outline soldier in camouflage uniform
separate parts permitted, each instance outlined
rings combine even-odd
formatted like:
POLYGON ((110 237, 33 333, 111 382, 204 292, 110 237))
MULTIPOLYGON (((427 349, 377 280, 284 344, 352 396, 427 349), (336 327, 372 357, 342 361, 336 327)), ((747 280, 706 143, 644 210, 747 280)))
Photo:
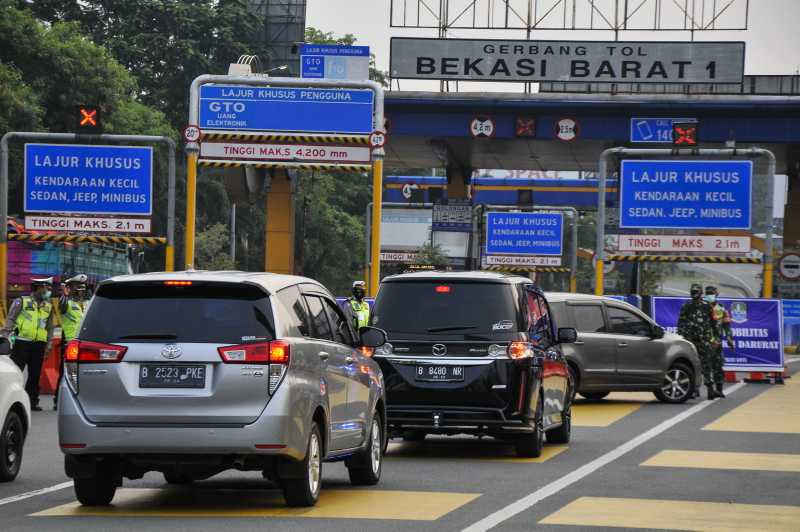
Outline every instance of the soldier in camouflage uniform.
POLYGON ((711 306, 703 300, 703 290, 700 284, 692 284, 690 290, 691 300, 681 307, 678 323, 677 333, 692 343, 695 347, 700 358, 704 379, 707 389, 709 401, 716 398, 716 393, 712 387, 711 360, 713 356, 714 326, 711 306))
POLYGON ((734 348, 734 343, 731 325, 731 317, 729 313, 722 304, 716 301, 718 294, 717 287, 708 285, 705 289, 705 301, 711 306, 712 312, 712 319, 714 326, 714 340, 712 348, 711 367, 711 374, 713 378, 716 396, 721 398, 725 397, 723 390, 724 373, 723 369, 724 361, 723 349, 722 345, 723 341, 727 341, 728 346, 732 349, 734 348))

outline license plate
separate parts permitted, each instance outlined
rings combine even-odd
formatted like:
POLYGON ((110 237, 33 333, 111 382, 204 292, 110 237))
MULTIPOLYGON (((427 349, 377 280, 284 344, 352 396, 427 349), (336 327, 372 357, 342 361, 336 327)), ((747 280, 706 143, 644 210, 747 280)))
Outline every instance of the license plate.
POLYGON ((419 381, 436 382, 459 382, 464 381, 464 370, 463 366, 444 365, 416 365, 415 380, 419 381))
POLYGON ((159 365, 148 364, 140 366, 139 377, 139 386, 142 388, 205 388, 205 371, 206 369, 204 365, 159 365))

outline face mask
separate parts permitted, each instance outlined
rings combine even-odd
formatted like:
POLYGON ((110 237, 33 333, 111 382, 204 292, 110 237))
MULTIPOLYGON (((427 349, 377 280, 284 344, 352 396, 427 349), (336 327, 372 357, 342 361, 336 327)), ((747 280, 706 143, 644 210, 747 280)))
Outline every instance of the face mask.
POLYGON ((705 300, 709 303, 711 303, 715 302, 716 298, 716 295, 712 294, 708 294, 705 296, 705 300))
POLYGON ((49 290, 47 290, 43 292, 42 295, 43 300, 46 300, 51 298, 52 292, 49 290))
POLYGON ((693 299, 697 299, 701 297, 701 292, 697 291, 692 291, 690 294, 693 299))
POLYGON ((357 299, 363 299, 365 295, 365 291, 362 289, 356 289, 352 291, 354 295, 357 299))

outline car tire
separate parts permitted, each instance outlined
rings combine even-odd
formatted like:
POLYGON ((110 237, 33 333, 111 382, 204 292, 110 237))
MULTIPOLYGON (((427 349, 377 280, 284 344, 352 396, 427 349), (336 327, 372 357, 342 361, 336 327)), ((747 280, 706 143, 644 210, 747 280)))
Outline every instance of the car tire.
POLYGON ((73 482, 76 496, 79 502, 85 506, 106 506, 110 504, 115 495, 118 483, 113 473, 102 463, 97 463, 96 472, 93 476, 84 478, 75 478, 73 482))
POLYGON ((164 479, 168 484, 177 485, 183 485, 192 483, 193 479, 188 476, 184 474, 173 471, 163 472, 164 479))
POLYGON ((287 505, 294 507, 307 507, 314 506, 319 498, 321 487, 323 447, 318 424, 314 423, 310 431, 305 458, 298 464, 301 474, 299 478, 282 479, 283 492, 287 505))
POLYGON ((572 364, 567 364, 568 373, 568 377, 569 395, 568 399, 570 404, 574 402, 576 394, 578 390, 578 386, 580 382, 578 371, 572 364))
POLYGON ((22 461, 25 436, 23 423, 16 411, 10 411, 6 417, 0 433, 0 482, 6 482, 14 480, 20 471, 22 461))
POLYGON ((683 403, 689 399, 694 394, 695 378, 693 371, 684 364, 675 362, 665 374, 661 387, 653 393, 661 402, 672 404, 678 404, 683 403))
POLYGON ((540 396, 534 415, 534 428, 533 432, 521 436, 517 438, 515 443, 516 453, 519 457, 529 457, 536 458, 540 457, 543 449, 544 441, 543 418, 543 397, 540 396))
POLYGON ((589 400, 594 401, 598 401, 603 399, 610 394, 607 392, 580 392, 580 395, 589 400))
POLYGON ((384 439, 383 430, 383 424, 379 413, 376 412, 373 417, 370 432, 368 437, 369 441, 367 447, 345 462, 352 485, 374 485, 379 482, 381 475, 383 459, 383 443, 384 439))
POLYGON ((562 425, 546 432, 546 438, 548 443, 559 444, 569 444, 571 437, 571 403, 568 403, 567 408, 562 413, 562 425))

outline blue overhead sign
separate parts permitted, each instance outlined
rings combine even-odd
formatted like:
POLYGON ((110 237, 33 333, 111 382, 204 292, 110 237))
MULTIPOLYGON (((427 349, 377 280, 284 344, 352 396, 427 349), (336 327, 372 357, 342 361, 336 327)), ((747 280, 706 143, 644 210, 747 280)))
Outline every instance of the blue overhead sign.
POLYGON ((751 225, 751 203, 752 161, 631 160, 621 162, 620 183, 620 228, 718 229, 749 229, 751 225))
POLYGON ((147 215, 152 214, 152 147, 71 145, 55 144, 25 144, 25 184, 24 211, 32 213, 102 214, 147 215))
POLYGON ((374 93, 368 89, 331 89, 300 87, 262 87, 203 85, 200 89, 200 120, 199 127, 203 130, 221 130, 345 134, 370 134, 373 130, 374 93))
POLYGON ((563 239, 563 215, 559 213, 532 213, 488 212, 487 217, 486 248, 486 255, 562 255, 563 239))
POLYGON ((326 45, 310 44, 303 44, 300 51, 301 61, 301 78, 318 78, 364 80, 369 79, 369 64, 370 52, 368 46, 326 45))
POLYGON ((673 133, 672 129, 673 123, 679 123, 696 122, 697 120, 693 118, 631 118, 630 123, 630 143, 663 143, 672 144, 672 137, 673 133))

